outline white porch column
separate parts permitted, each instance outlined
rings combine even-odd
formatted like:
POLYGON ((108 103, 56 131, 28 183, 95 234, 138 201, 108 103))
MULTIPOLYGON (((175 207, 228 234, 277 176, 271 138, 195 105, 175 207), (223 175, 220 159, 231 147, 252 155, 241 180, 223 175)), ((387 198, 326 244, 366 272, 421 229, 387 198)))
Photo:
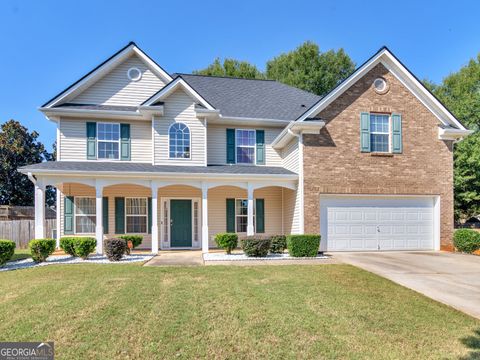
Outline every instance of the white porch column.
POLYGON ((35 185, 34 192, 35 190, 35 239, 40 239, 45 237, 45 186, 39 180, 35 185))
POLYGON ((158 217, 158 185, 152 182, 151 186, 152 198, 152 224, 151 233, 152 253, 157 255, 159 248, 159 240, 158 217))
POLYGON ((208 253, 209 249, 209 240, 208 217, 208 184, 206 183, 202 183, 202 252, 204 253, 208 253))
POLYGON ((56 188, 56 239, 56 249, 60 249, 61 228, 61 192, 58 186, 56 188))
POLYGON ((102 200, 103 192, 103 185, 97 183, 95 187, 96 193, 96 243, 97 241, 96 250, 97 254, 103 254, 103 198, 102 200))
POLYGON ((247 236, 255 235, 254 234, 254 218, 253 214, 254 208, 254 201, 253 194, 254 192, 252 183, 248 183, 247 192, 248 198, 247 219, 247 236))

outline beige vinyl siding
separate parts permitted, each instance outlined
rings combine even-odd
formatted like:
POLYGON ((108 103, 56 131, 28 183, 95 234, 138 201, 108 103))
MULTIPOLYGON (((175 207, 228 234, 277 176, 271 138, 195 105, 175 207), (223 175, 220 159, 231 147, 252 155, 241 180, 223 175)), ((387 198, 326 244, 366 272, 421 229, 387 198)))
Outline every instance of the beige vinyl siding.
MULTIPOLYGON (((226 232, 226 198, 236 198, 247 199, 247 191, 238 187, 226 186, 221 186, 210 189, 208 193, 209 225, 209 246, 216 247, 214 237, 217 233, 226 232)), ((254 191, 254 198, 263 198, 265 201, 265 232, 263 235, 283 234, 282 223, 282 188, 278 187, 267 187, 254 191)), ((240 233, 239 236, 246 236, 246 233, 240 233)))
POLYGON ((280 152, 272 148, 270 144, 276 138, 283 128, 275 128, 271 127, 265 128, 258 127, 238 126, 217 125, 207 124, 207 157, 208 155, 207 164, 217 165, 226 164, 226 128, 251 129, 255 129, 264 130, 265 132, 266 166, 282 166, 282 159, 280 155, 280 152))
POLYGON ((299 173, 299 152, 298 139, 294 138, 283 148, 282 153, 283 167, 287 169, 296 173, 299 173))
POLYGON ((143 61, 136 55, 131 56, 78 95, 73 99, 69 101, 73 103, 90 104, 120 105, 133 106, 138 105, 142 103, 165 85, 164 81, 155 75, 143 61), (138 81, 132 81, 127 76, 127 72, 131 67, 137 67, 142 73, 142 78, 138 81))
POLYGON ((194 100, 182 90, 179 89, 170 95, 164 102, 164 116, 155 118, 154 123, 155 165, 194 165, 198 166, 205 165, 205 127, 203 121, 197 118, 194 108, 194 100), (190 130, 191 140, 191 159, 169 159, 169 126, 176 122, 181 122, 188 126, 190 130))
POLYGON ((68 118, 62 118, 60 122, 60 160, 64 161, 73 160, 87 160, 86 153, 86 122, 97 122, 126 123, 130 124, 131 148, 131 162, 152 162, 152 133, 150 121, 130 121, 119 120, 115 121, 109 120, 83 120, 68 118))
POLYGON ((283 191, 283 214, 284 234, 300 234, 300 199, 298 191, 284 188, 283 191))

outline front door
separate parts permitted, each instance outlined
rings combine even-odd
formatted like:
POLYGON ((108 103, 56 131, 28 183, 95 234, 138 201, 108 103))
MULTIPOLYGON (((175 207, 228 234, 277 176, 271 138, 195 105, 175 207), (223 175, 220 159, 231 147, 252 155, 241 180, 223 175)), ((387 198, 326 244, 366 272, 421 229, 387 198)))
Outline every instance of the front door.
POLYGON ((173 249, 173 247, 192 247, 192 200, 170 200, 170 209, 171 213, 170 220, 170 234, 171 240, 170 245, 173 249))

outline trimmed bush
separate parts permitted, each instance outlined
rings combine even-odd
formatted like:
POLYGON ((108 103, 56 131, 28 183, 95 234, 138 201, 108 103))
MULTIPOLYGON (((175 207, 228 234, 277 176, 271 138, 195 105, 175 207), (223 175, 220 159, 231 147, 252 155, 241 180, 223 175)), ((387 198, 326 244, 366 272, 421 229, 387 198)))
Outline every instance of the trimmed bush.
POLYGON ((5 263, 11 259, 14 253, 16 245, 15 242, 8 240, 0 239, 0 267, 4 265, 5 263))
POLYGON ((310 235, 287 235, 287 246, 290 256, 295 257, 314 257, 318 254, 320 242, 320 235, 308 234, 310 235))
POLYGON ((73 242, 74 246, 74 252, 76 256, 80 257, 85 260, 88 256, 90 253, 94 252, 94 251, 96 247, 96 239, 91 237, 77 237, 79 238, 75 238, 73 242))
POLYGON ((270 248, 270 252, 276 254, 282 254, 287 247, 286 235, 275 235, 270 238, 271 242, 270 248))
POLYGON ((74 245, 74 241, 78 238, 74 237, 62 237, 60 240, 60 247, 65 253, 74 257, 76 257, 77 256, 75 252, 74 245))
POLYGON ((238 243, 238 235, 235 233, 220 233, 215 235, 215 241, 218 247, 223 248, 226 252, 227 254, 231 254, 231 251, 237 247, 238 243))
POLYGON ((49 256, 53 253, 55 249, 56 243, 55 239, 37 239, 29 241, 29 246, 33 260, 38 263, 40 262, 44 262, 47 258, 49 256))
POLYGON ((472 253, 476 250, 480 249, 480 233, 474 230, 470 229, 459 229, 454 232, 454 244, 457 250, 461 252, 468 253, 472 253))
POLYGON ((267 256, 269 249, 270 249, 271 241, 269 237, 250 236, 241 240, 241 247, 245 254, 249 257, 263 257, 267 256))
POLYGON ((128 247, 128 241, 131 241, 134 249, 135 248, 142 244, 143 238, 143 236, 139 235, 123 235, 118 237, 125 240, 127 244, 127 248, 126 253, 129 254, 130 254, 130 250, 128 247))
POLYGON ((120 238, 110 238, 112 239, 108 239, 104 240, 104 251, 109 261, 120 261, 126 252, 126 248, 127 248, 125 240, 120 238))

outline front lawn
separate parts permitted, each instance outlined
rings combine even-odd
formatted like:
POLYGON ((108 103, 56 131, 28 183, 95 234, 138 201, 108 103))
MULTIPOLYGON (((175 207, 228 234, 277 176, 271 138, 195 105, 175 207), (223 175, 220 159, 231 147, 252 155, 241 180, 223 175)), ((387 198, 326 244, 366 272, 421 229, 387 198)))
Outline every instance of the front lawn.
POLYGON ((347 265, 228 267, 180 267, 162 268, 133 265, 61 265, 0 273, 0 341, 55 341, 57 359, 103 358, 184 359, 197 358, 279 358, 344 358, 367 359, 374 358, 403 359, 476 358, 480 344, 480 322, 461 313, 372 274, 347 265))
POLYGON ((13 256, 9 261, 13 261, 25 259, 31 257, 31 254, 30 249, 15 249, 15 252, 13 256))

